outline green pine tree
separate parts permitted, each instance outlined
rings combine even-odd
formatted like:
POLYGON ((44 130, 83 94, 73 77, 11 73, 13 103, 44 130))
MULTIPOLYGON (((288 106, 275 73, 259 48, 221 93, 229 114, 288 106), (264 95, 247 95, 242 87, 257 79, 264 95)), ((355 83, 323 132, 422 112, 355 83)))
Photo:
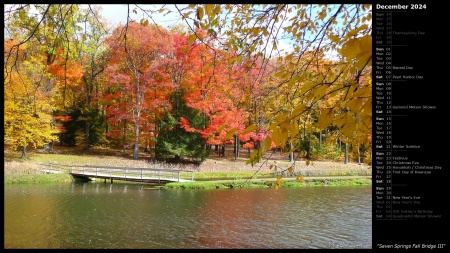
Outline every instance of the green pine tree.
POLYGON ((182 116, 190 121, 191 126, 200 128, 203 124, 203 120, 201 116, 201 112, 195 109, 188 107, 182 98, 184 93, 182 90, 177 90, 171 95, 170 102, 172 106, 172 110, 167 112, 159 121, 159 134, 155 141, 155 155, 156 159, 169 161, 180 162, 187 158, 191 158, 197 160, 204 161, 207 155, 205 148, 205 140, 201 137, 200 133, 194 132, 187 132, 179 126, 179 121, 182 116))

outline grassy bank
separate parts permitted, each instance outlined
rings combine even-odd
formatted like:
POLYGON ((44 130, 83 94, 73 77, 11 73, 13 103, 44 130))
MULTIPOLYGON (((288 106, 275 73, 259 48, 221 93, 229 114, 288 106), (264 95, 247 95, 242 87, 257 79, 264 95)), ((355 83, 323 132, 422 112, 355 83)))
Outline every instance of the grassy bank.
MULTIPOLYGON (((162 186, 158 186, 155 188, 170 189, 216 189, 251 188, 273 188, 277 178, 267 178, 265 179, 254 179, 248 180, 244 179, 222 180, 200 181, 177 183, 169 183, 162 186)), ((305 177, 302 183, 295 181, 295 178, 283 178, 284 184, 280 187, 296 187, 319 186, 346 186, 367 185, 371 185, 372 181, 370 176, 363 176, 359 177, 349 176, 343 177, 305 177)), ((68 174, 11 174, 5 175, 4 182, 6 184, 28 184, 45 183, 68 182, 72 182, 72 177, 68 174)), ((117 181, 114 183, 130 183, 132 182, 117 181)))
MULTIPOLYGON (((248 180, 244 178, 236 179, 229 179, 223 180, 222 177, 223 173, 218 173, 215 176, 214 173, 208 172, 208 180, 189 182, 179 182, 169 183, 157 188, 172 189, 213 189, 236 188, 268 188, 273 187, 277 180, 275 177, 261 178, 255 177, 252 179, 248 180)), ((320 176, 318 177, 304 177, 303 182, 297 182, 295 177, 281 178, 285 181, 282 187, 326 186, 337 186, 360 185, 372 185, 372 176, 320 176)), ((73 180, 70 174, 4 174, 4 184, 22 184, 45 183, 68 182, 72 182, 73 180)), ((130 183, 132 182, 120 181, 115 181, 115 183, 130 183)))
MULTIPOLYGON (((237 188, 273 188, 278 179, 274 178, 271 178, 269 179, 257 179, 247 180, 243 179, 235 180, 224 180, 202 181, 193 182, 173 183, 166 184, 161 188, 170 189, 223 189, 230 188, 228 189, 237 188)), ((316 177, 304 178, 303 182, 299 182, 294 178, 283 178, 284 184, 280 187, 295 187, 318 186, 345 186, 368 185, 372 184, 371 176, 349 176, 341 177, 316 177)))
POLYGON ((71 182, 72 178, 70 174, 5 174, 4 177, 4 183, 7 184, 20 184, 41 183, 45 183, 66 182, 71 182))

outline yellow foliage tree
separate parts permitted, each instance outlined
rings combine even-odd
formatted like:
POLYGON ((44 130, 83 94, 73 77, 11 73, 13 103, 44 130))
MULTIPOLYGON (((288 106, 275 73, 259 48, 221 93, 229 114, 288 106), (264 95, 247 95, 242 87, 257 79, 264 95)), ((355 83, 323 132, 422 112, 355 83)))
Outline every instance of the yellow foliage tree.
MULTIPOLYGON (((43 63, 43 55, 35 55, 33 56, 26 56, 26 58, 17 58, 10 74, 9 78, 5 80, 4 89, 4 140, 6 145, 15 151, 18 147, 22 149, 22 158, 27 158, 27 147, 41 147, 50 142, 58 140, 56 134, 60 131, 52 125, 52 112, 51 99, 50 95, 43 92, 44 80, 46 66, 43 63)), ((5 43, 5 52, 17 53, 21 55, 26 55, 26 48, 23 44, 21 47, 15 47, 24 50, 10 51, 8 47, 14 45, 14 41, 9 41, 9 43, 5 43)))

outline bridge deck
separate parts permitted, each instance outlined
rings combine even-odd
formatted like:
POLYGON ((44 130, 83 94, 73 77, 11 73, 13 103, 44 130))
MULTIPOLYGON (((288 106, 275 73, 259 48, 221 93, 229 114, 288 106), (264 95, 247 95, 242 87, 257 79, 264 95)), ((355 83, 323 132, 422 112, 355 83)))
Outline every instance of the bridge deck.
POLYGON ((188 170, 169 169, 149 168, 141 168, 119 167, 87 165, 82 166, 68 165, 49 164, 49 169, 45 170, 48 173, 61 173, 61 171, 65 171, 70 174, 75 178, 97 178, 110 179, 112 184, 114 180, 119 180, 152 183, 158 183, 162 184, 172 182, 186 182, 193 181, 193 175, 194 171, 188 170))

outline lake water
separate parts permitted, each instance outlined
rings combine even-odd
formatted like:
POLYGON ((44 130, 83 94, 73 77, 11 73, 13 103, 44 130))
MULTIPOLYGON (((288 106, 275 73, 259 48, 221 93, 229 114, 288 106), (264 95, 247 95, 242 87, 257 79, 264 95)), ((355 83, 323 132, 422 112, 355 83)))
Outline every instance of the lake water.
POLYGON ((51 248, 76 249, 128 248, 137 249, 242 248, 372 248, 372 186, 323 186, 298 188, 260 189, 168 190, 149 189, 146 184, 105 183, 97 181, 88 183, 79 182, 55 184, 4 185, 4 248, 45 249, 51 248))

